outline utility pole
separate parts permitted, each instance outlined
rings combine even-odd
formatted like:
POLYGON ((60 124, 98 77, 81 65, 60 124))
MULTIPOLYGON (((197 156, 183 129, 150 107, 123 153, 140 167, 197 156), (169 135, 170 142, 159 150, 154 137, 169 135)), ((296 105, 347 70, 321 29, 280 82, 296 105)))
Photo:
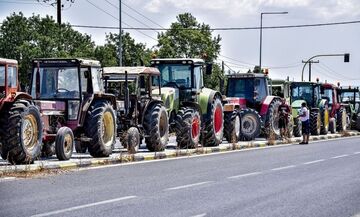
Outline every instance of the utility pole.
POLYGON ((121 68, 122 64, 122 20, 121 5, 121 0, 119 0, 119 65, 121 68))
POLYGON ((311 80, 311 68, 313 63, 319 63, 319 59, 318 61, 309 60, 311 61, 304 61, 304 60, 301 62, 305 64, 306 63, 310 64, 309 65, 309 83, 311 80))
POLYGON ((61 0, 57 0, 57 22, 60 26, 61 24, 61 11, 62 7, 61 0))

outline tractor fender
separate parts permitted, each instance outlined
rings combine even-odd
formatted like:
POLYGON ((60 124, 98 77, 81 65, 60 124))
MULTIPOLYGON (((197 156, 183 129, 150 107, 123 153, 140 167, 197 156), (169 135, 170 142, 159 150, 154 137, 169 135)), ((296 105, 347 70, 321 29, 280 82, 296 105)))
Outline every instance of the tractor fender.
POLYGON ((202 109, 200 105, 198 103, 194 102, 186 101, 187 102, 182 102, 182 106, 185 107, 190 107, 194 108, 199 111, 200 115, 202 113, 202 109))
POLYGON ((274 96, 266 96, 264 100, 263 100, 261 104, 260 115, 262 117, 266 116, 269 108, 269 105, 276 99, 281 99, 280 97, 274 96))
POLYGON ((1 110, 3 106, 3 105, 7 103, 12 103, 18 100, 24 99, 23 100, 31 101, 32 99, 31 95, 27 94, 29 93, 21 92, 17 92, 13 94, 8 94, 2 101, 1 99, 0 108, 1 110))
POLYGON ((203 118, 208 119, 211 115, 211 106, 215 98, 220 98, 218 99, 222 100, 222 96, 221 93, 208 88, 203 88, 202 91, 199 96, 199 100, 198 101, 201 108, 203 118))

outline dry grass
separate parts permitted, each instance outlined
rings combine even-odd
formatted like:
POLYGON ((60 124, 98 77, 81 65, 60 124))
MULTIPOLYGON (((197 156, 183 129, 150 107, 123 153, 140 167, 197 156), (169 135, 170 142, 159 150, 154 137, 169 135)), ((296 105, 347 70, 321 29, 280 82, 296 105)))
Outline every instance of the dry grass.
POLYGON ((350 131, 342 131, 341 134, 342 137, 349 137, 352 135, 348 132, 350 131))
POLYGON ((8 171, 2 172, 0 172, 0 178, 8 177, 23 178, 38 178, 45 177, 62 174, 69 172, 68 170, 60 169, 41 169, 43 170, 27 171, 20 171, 22 172, 16 171, 12 171, 6 172, 8 171))

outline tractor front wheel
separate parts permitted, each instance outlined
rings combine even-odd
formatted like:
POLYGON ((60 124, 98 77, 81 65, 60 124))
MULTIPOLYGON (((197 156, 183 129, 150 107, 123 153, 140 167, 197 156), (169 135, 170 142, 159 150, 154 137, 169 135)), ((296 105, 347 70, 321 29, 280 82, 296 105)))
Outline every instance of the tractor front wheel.
POLYGON ((226 112, 224 115, 224 136, 229 143, 237 143, 240 138, 240 126, 241 122, 239 113, 237 112, 239 111, 235 111, 231 112, 226 112))
POLYGON ((207 147, 218 146, 221 142, 222 144, 223 134, 223 127, 224 123, 223 119, 223 107, 220 99, 219 98, 215 98, 212 103, 211 106, 211 110, 209 118, 205 120, 203 138, 203 146, 209 146, 207 147))
POLYGON ((189 107, 184 107, 179 110, 177 116, 176 114, 174 128, 176 135, 177 146, 181 148, 196 148, 199 144, 200 133, 201 125, 201 118, 199 113, 196 109, 189 107))
POLYGON ((74 144, 74 137, 73 133, 71 129, 67 127, 61 127, 58 131, 56 135, 55 142, 55 152, 58 159, 59 160, 61 161, 68 160, 71 158, 73 150, 74 144))
POLYGON ((281 104, 281 100, 279 99, 274 99, 270 104, 268 108, 268 110, 265 121, 265 127, 266 137, 270 139, 275 139, 280 137, 280 130, 278 126, 279 120, 279 114, 278 109, 281 104))
POLYGON ((241 116, 241 136, 240 136, 242 141, 249 141, 253 140, 260 135, 261 131, 261 118, 258 113, 255 110, 251 109, 244 109, 240 112, 241 116))
POLYGON ((19 100, 12 104, 4 106, 0 115, 0 123, 1 153, 2 158, 8 160, 12 164, 26 164, 33 163, 34 160, 39 157, 41 153, 42 133, 42 123, 40 113, 36 106, 32 105, 29 101, 19 100))
POLYGON ((335 134, 337 132, 336 129, 337 128, 336 125, 337 127, 336 120, 335 118, 331 118, 329 122, 329 129, 330 133, 335 134))
POLYGON ((168 115, 166 110, 164 106, 158 103, 157 103, 152 106, 146 111, 144 119, 144 124, 143 122, 145 132, 147 136, 145 139, 146 147, 147 147, 149 151, 162 151, 165 149, 168 142, 169 132, 168 115))
POLYGON ((92 104, 89 109, 85 120, 84 129, 86 136, 91 139, 88 145, 88 150, 91 156, 96 157, 107 157, 111 154, 115 144, 116 128, 116 119, 115 112, 111 105, 106 101, 100 100, 102 101, 97 101, 92 104))
POLYGON ((129 154, 136 154, 138 151, 140 144, 140 135, 139 130, 135 127, 130 127, 126 133, 125 138, 126 143, 127 145, 127 149, 129 154))
POLYGON ((320 133, 323 135, 327 135, 327 134, 329 130, 329 113, 327 108, 324 108, 321 113, 321 128, 320 133))

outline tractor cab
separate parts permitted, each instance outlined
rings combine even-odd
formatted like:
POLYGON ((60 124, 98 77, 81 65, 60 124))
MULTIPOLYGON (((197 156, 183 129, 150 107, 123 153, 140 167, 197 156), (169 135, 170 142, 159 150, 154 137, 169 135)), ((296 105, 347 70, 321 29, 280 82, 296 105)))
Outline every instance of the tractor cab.
POLYGON ((328 83, 325 83, 321 85, 321 94, 322 98, 327 100, 328 101, 328 105, 331 117, 334 117, 338 109, 339 111, 340 107, 340 96, 339 87, 336 86, 336 85, 328 83))
POLYGON ((290 100, 292 107, 296 108, 300 108, 302 103, 300 102, 305 101, 308 107, 311 108, 316 108, 321 98, 320 93, 320 88, 319 84, 311 82, 291 82, 290 87, 290 100), (299 102, 298 104, 295 102, 299 102), (297 105, 293 105, 294 103, 297 105))
POLYGON ((0 58, 0 100, 8 96, 12 93, 16 93, 18 90, 18 62, 15 60, 0 58))
POLYGON ((242 106, 246 106, 251 108, 255 108, 256 110, 260 110, 261 104, 264 100, 270 93, 268 86, 269 81, 268 77, 264 74, 258 73, 240 73, 238 74, 227 75, 228 82, 226 92, 226 96, 230 98, 239 98, 241 107, 244 103, 246 104, 242 106))
POLYGON ((356 113, 359 113, 360 105, 360 94, 359 87, 354 87, 348 86, 350 87, 340 87, 339 91, 340 93, 340 99, 341 103, 347 104, 351 105, 356 113))

